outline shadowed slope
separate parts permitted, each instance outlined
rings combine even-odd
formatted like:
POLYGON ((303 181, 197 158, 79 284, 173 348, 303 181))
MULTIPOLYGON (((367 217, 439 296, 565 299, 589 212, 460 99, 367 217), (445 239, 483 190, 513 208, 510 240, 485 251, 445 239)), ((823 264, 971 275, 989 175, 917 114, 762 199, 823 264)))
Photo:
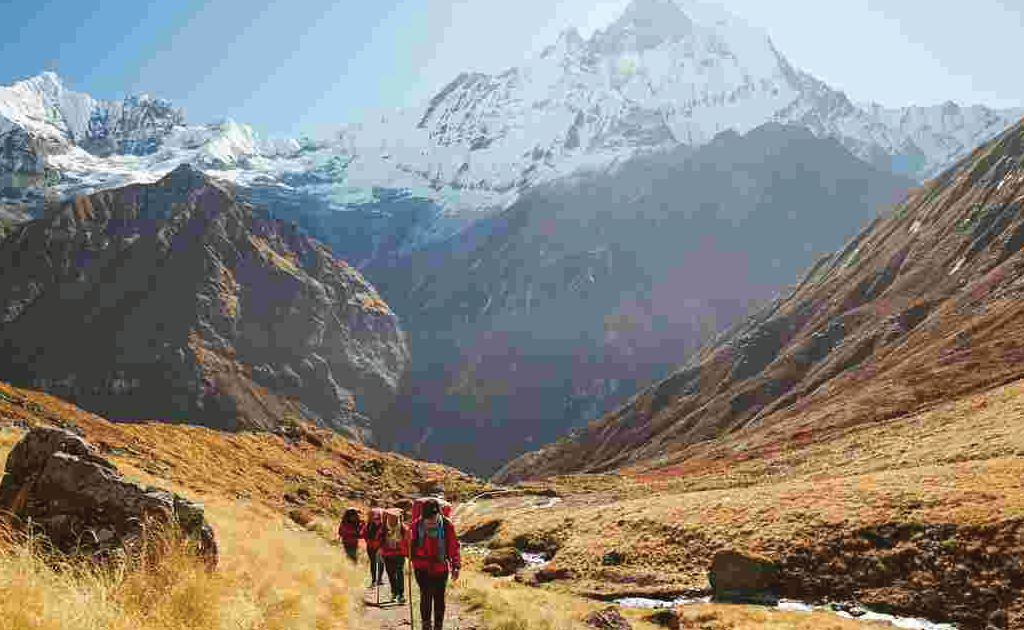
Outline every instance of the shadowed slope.
POLYGON ((87 408, 114 418, 157 418, 225 428, 270 427, 287 420, 302 418, 361 436, 368 427, 356 409, 376 416, 386 409, 409 356, 396 317, 357 271, 333 257, 323 245, 259 209, 238 201, 231 189, 184 165, 154 185, 140 185, 76 198, 44 218, 20 226, 0 244, 0 376, 64 396, 87 408))
POLYGON ((715 443, 742 450, 781 445, 830 429, 887 420, 963 394, 1024 377, 1024 321, 1019 312, 1024 239, 1024 123, 980 149, 955 168, 915 192, 891 214, 877 220, 839 252, 818 262, 794 291, 711 343, 682 369, 572 437, 510 464, 497 478, 508 479, 559 472, 604 470, 631 465, 657 469, 706 454, 715 443))
POLYGON ((802 268, 807 257, 834 249, 911 189, 912 182, 877 170, 860 161, 835 141, 818 139, 802 128, 768 124, 741 136, 727 131, 699 150, 685 148, 632 160, 608 172, 590 173, 534 191, 501 215, 482 221, 454 240, 388 267, 367 269, 409 331, 414 357, 400 401, 407 416, 427 419, 424 426, 398 426, 395 443, 410 452, 488 473, 515 456, 626 402, 635 391, 668 375, 711 334, 743 318, 754 305, 771 298, 802 268))

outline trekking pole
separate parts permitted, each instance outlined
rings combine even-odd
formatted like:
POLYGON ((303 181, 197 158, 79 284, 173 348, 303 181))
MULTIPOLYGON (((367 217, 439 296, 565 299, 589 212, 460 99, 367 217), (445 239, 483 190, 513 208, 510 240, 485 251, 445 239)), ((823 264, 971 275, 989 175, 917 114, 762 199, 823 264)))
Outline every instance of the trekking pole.
POLYGON ((410 543, 410 547, 407 551, 409 565, 408 568, 408 595, 410 618, 410 626, 412 630, 415 630, 414 612, 413 603, 413 592, 412 588, 413 576, 413 569, 411 557, 411 541, 410 543))
POLYGON ((377 605, 380 606, 380 585, 381 581, 379 573, 381 569, 381 551, 379 547, 376 556, 376 568, 378 573, 375 577, 376 593, 377 605))

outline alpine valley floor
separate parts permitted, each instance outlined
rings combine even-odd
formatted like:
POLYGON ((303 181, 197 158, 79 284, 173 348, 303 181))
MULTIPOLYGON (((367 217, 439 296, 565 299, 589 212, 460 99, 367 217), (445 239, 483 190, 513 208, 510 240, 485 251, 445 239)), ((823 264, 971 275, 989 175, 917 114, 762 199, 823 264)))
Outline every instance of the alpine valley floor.
POLYGON ((498 499, 461 511, 465 527, 499 520, 498 532, 486 543, 492 547, 513 546, 554 556, 548 567, 571 569, 576 579, 550 583, 542 588, 607 600, 630 596, 671 597, 708 588, 707 571, 715 551, 728 548, 755 553, 778 561, 784 576, 784 597, 806 601, 855 601, 872 608, 969 627, 1024 627, 1024 570, 1020 561, 1024 545, 1024 382, 1018 381, 884 423, 818 432, 804 430, 799 439, 746 446, 734 436, 705 443, 696 455, 676 465, 627 469, 618 474, 563 476, 523 485, 562 497, 547 509, 517 505, 515 499, 498 499))
MULTIPOLYGON (((347 567, 330 541, 339 507, 416 493, 424 484, 437 485, 462 504, 456 516, 460 531, 484 520, 501 521, 489 547, 511 546, 555 555, 549 565, 574 569, 579 578, 532 588, 511 578, 493 579, 474 570, 480 556, 467 553, 469 571, 451 594, 452 629, 583 629, 582 617, 627 595, 665 596, 707 587, 707 566, 714 551, 729 547, 777 558, 790 578, 786 592, 807 601, 849 599, 935 620, 953 618, 962 628, 983 627, 990 612, 1006 609, 1008 628, 1021 623, 1020 527, 1024 508, 1024 439, 1019 431, 1024 414, 1024 383, 1014 383, 884 425, 813 436, 782 449, 739 451, 710 444, 708 460, 689 469, 629 470, 620 475, 583 475, 521 485, 510 499, 468 500, 495 487, 454 470, 372 450, 339 437, 308 430, 289 436, 262 433, 227 434, 204 428, 154 423, 111 423, 47 395, 0 384, 0 456, 4 456, 30 425, 51 424, 79 430, 132 477, 170 487, 205 502, 223 545, 223 567, 213 579, 181 571, 154 613, 131 610, 119 585, 71 583, 3 548, 0 581, 9 594, 27 598, 38 622, 20 626, 7 615, 0 628, 104 628, 106 614, 165 615, 159 627, 329 628, 382 630, 405 626, 405 611, 366 608, 365 567, 347 567), (202 590, 201 609, 181 610, 191 588, 202 590), (296 510, 307 511, 312 520, 302 528, 288 518, 296 510), (622 564, 605 567, 603 559, 610 550, 621 553, 622 564)), ((724 629, 769 628, 843 629, 890 627, 883 623, 840 618, 830 613, 699 603, 680 607, 682 628, 724 629)), ((647 610, 622 608, 635 630, 652 630, 647 610)))
MULTIPOLYGON (((366 589, 366 562, 349 566, 333 539, 337 510, 346 504, 363 505, 367 499, 415 494, 424 484, 438 484, 448 496, 462 500, 495 488, 454 470, 371 450, 339 437, 307 429, 288 436, 253 432, 229 434, 205 428, 157 423, 113 423, 50 396, 0 383, 0 461, 32 425, 57 425, 82 434, 133 479, 169 488, 204 502, 221 544, 221 565, 213 576, 184 564, 162 567, 158 574, 105 579, 99 574, 57 571, 5 537, 0 538, 0 628, 57 630, 226 628, 240 629, 393 630, 408 626, 407 606, 375 606, 376 592, 366 589), (303 527, 292 520, 295 510, 305 511, 311 520, 303 527)), ((449 596, 448 630, 583 630, 582 617, 607 604, 559 590, 530 588, 510 580, 495 580, 469 568, 449 596)), ((687 628, 851 630, 878 626, 821 613, 780 612, 756 607, 702 605, 682 611, 687 628)), ((650 611, 623 609, 635 630, 654 630, 659 627, 643 621, 650 611)), ((391 597, 386 587, 381 590, 382 602, 391 597)), ((544 505, 559 504, 545 497, 544 505)))

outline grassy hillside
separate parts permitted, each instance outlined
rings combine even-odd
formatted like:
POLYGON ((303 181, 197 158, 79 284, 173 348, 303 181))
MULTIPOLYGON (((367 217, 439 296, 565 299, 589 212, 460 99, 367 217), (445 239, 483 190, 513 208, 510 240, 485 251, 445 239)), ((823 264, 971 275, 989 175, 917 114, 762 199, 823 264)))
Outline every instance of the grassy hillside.
POLYGON ((563 476, 530 485, 556 490, 564 499, 547 510, 515 510, 496 505, 466 511, 465 525, 497 519, 503 522, 491 546, 514 545, 555 552, 554 566, 576 570, 579 578, 546 587, 579 594, 671 593, 707 586, 706 571, 715 552, 726 548, 750 551, 778 560, 788 578, 787 592, 796 599, 853 599, 939 620, 951 619, 972 627, 997 610, 1009 611, 1011 625, 1024 623, 1024 573, 1005 559, 1024 555, 1024 492, 1020 484, 1024 469, 1024 380, 884 423, 816 431, 814 416, 800 416, 778 430, 801 436, 785 444, 747 440, 735 435, 709 441, 683 462, 667 458, 609 475, 563 476), (624 561, 610 565, 602 560, 609 551, 621 552, 624 561))
POLYGON ((314 514, 335 517, 348 504, 365 505, 373 499, 386 502, 417 493, 422 484, 435 485, 455 499, 490 487, 485 482, 446 466, 419 462, 391 453, 382 453, 323 429, 305 428, 291 437, 264 432, 226 433, 202 427, 154 422, 113 423, 52 396, 0 383, 0 419, 27 424, 52 424, 80 429, 108 458, 131 473, 146 474, 176 484, 188 494, 203 501, 208 496, 233 498, 273 508, 295 507, 297 499, 314 514))
MULTIPOLYGON (((225 434, 201 428, 160 424, 114 424, 53 397, 0 384, 0 464, 25 431, 21 424, 57 424, 80 429, 130 476, 142 482, 160 485, 203 501, 219 538, 221 563, 217 572, 209 575, 186 554, 176 553, 136 574, 109 574, 53 566, 24 541, 4 532, 0 536, 0 628, 14 630, 190 630, 194 629, 271 630, 386 630, 402 623, 404 608, 384 619, 363 604, 366 566, 351 567, 330 540, 337 506, 350 500, 335 499, 331 486, 349 487, 372 496, 407 490, 419 481, 443 478, 442 484, 453 496, 468 496, 484 487, 480 482, 450 469, 377 452, 339 438, 330 438, 320 446, 310 443, 325 437, 313 432, 297 444, 268 434, 225 434), (307 528, 296 526, 285 514, 291 505, 280 498, 298 486, 312 489, 309 510, 319 513, 307 528), (359 464, 368 461, 383 461, 383 483, 369 482, 359 464), (314 470, 331 471, 331 482, 315 482, 314 470)), ((510 580, 496 580, 474 571, 472 559, 462 581, 452 587, 448 608, 477 621, 477 630, 585 630, 581 617, 607 604, 567 593, 527 587, 510 580)), ((707 630, 817 630, 856 630, 873 626, 824 614, 787 613, 745 606, 696 605, 683 610, 683 627, 707 630)), ((611 487, 626 488, 637 481, 591 478, 586 484, 574 479, 576 491, 587 485, 592 498, 601 498, 611 487)), ((625 610, 635 630, 654 630, 658 627, 644 621, 645 611, 625 610)), ((579 497, 568 500, 577 510, 579 497)))

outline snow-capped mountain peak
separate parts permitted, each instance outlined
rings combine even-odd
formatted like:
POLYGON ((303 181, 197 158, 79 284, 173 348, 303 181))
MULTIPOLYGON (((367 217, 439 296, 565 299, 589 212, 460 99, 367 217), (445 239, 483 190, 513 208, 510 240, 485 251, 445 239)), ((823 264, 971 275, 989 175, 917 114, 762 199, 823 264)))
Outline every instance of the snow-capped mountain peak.
POLYGON ((91 113, 98 103, 91 96, 67 89, 57 74, 48 71, 36 76, 16 83, 8 87, 0 87, 0 134, 16 127, 21 127, 51 141, 71 142, 86 135, 91 113))
POLYGON ((999 110, 955 105, 890 109, 876 104, 858 105, 841 92, 792 66, 764 32, 716 5, 693 0, 634 0, 613 23, 584 39, 576 29, 567 29, 543 52, 500 74, 461 73, 422 105, 390 111, 345 127, 332 142, 265 141, 243 123, 224 121, 202 125, 191 124, 168 101, 142 96, 104 102, 67 89, 52 72, 0 89, 0 171, 42 172, 45 164, 61 172, 68 192, 154 180, 185 161, 257 190, 271 191, 274 201, 302 198, 295 206, 388 213, 395 199, 415 200, 431 211, 416 210, 420 223, 402 228, 401 243, 382 238, 400 252, 455 233, 489 211, 503 209, 532 187, 583 170, 608 169, 640 153, 707 144, 724 131, 744 133, 769 122, 802 125, 818 136, 835 138, 857 156, 880 167, 923 180, 933 176, 1022 117, 1024 110, 999 110))
POLYGON ((656 48, 666 42, 683 40, 692 34, 694 23, 673 0, 633 0, 627 7, 621 16, 605 30, 596 34, 595 39, 598 46, 603 52, 641 51, 656 48))

